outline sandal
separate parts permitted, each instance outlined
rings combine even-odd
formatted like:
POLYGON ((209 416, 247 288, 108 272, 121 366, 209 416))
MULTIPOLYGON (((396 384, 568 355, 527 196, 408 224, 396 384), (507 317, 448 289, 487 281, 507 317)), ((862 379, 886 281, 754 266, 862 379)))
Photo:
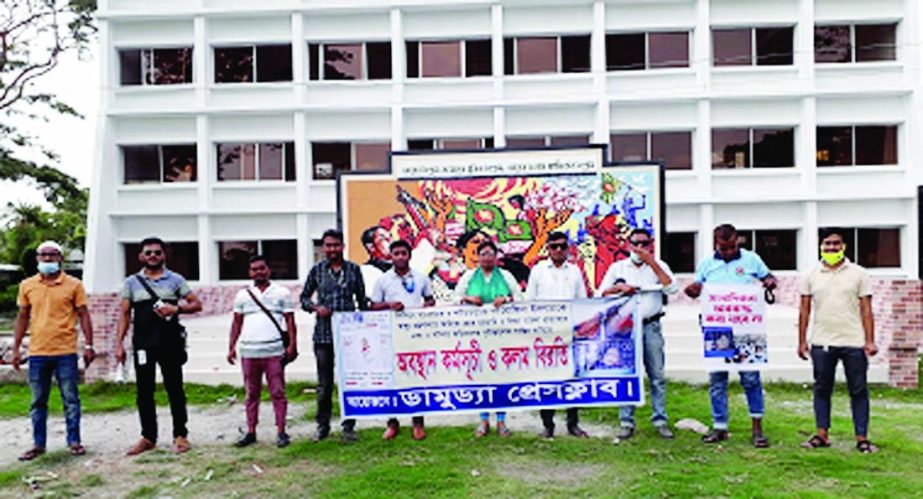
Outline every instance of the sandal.
POLYGON ((497 433, 499 437, 505 438, 511 436, 511 431, 505 424, 503 425, 498 425, 497 429, 497 433))
POLYGON ((815 434, 809 439, 801 444, 802 447, 806 449, 827 448, 831 446, 830 442, 822 437, 815 434))
POLYGON ((752 443, 755 448, 770 448, 770 440, 761 433, 756 433, 752 435, 751 440, 752 443))
POLYGON ((856 447, 859 452, 865 454, 877 453, 879 449, 868 440, 865 440, 857 442, 856 447))
POLYGON ((702 443, 710 444, 728 440, 729 436, 727 430, 714 429, 706 435, 702 437, 702 443))
POLYGON ((483 437, 489 433, 490 429, 489 424, 479 424, 475 431, 475 435, 478 439, 479 438, 483 437))
POLYGON ((70 454, 73 456, 82 456, 86 454, 86 450, 85 447, 78 443, 79 444, 74 444, 70 446, 70 454))
POLYGON ((45 448, 33 447, 18 457, 18 461, 30 461, 45 453, 45 448))

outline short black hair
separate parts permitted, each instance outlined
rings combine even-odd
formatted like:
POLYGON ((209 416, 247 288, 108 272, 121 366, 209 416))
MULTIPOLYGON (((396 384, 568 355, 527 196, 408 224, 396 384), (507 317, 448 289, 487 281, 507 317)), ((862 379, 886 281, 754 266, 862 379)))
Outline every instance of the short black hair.
POLYGON ((457 238, 456 243, 456 247, 460 249, 464 249, 467 244, 475 235, 480 234, 490 239, 490 235, 484 231, 480 229, 474 229, 466 232, 457 238))
POLYGON ((323 240, 329 237, 336 239, 341 243, 344 241, 343 234, 341 230, 331 228, 324 231, 321 240, 323 240))
POLYGON ((652 238, 651 232, 648 229, 639 227, 631 230, 628 237, 629 239, 636 235, 641 234, 645 234, 648 238, 648 239, 652 238))
POLYGON ((477 249, 477 253, 480 254, 481 251, 486 248, 491 248, 495 253, 499 251, 497 247, 493 241, 488 240, 483 242, 478 245, 477 249))
POLYGON ((553 231, 549 233, 548 238, 547 237, 548 242, 563 240, 568 241, 568 235, 561 231, 553 231))
POLYGON ((150 236, 142 240, 140 244, 140 248, 142 249, 146 246, 153 245, 158 245, 161 249, 165 249, 166 246, 163 240, 158 237, 154 236, 150 236))
POLYGON ((833 235, 839 235, 841 239, 845 240, 845 235, 847 231, 845 229, 838 227, 826 227, 820 229, 819 234, 819 241, 822 241, 827 238, 833 235))
POLYGON ((374 241, 374 234, 382 227, 378 226, 373 226, 364 230, 360 236, 360 240, 363 245, 372 244, 374 241))
POLYGON ((412 253, 412 248, 409 242, 402 239, 400 239, 392 242, 389 247, 389 250, 393 252, 396 248, 404 248, 409 252, 407 253, 412 253))
POLYGON ((729 224, 724 224, 717 226, 714 230, 714 237, 720 240, 727 241, 734 239, 737 235, 737 229, 733 225, 729 224))
POLYGON ((252 255, 249 259, 249 264, 252 264, 256 262, 261 261, 267 264, 269 263, 265 256, 261 254, 254 254, 256 255, 252 255))

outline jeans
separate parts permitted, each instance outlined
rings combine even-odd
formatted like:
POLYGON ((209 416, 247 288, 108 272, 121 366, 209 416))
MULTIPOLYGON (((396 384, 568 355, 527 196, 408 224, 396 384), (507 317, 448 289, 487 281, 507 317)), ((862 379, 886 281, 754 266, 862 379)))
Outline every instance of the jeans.
MULTIPOLYGON (((710 373, 709 391, 711 402, 714 429, 727 430, 728 426, 728 371, 710 373)), ((762 386, 759 371, 740 371, 739 375, 741 383, 745 391, 751 418, 760 419, 764 416, 764 402, 762 386)))
POLYGON ((830 425, 831 405, 831 399, 835 381, 836 366, 838 361, 842 361, 847 381, 855 435, 860 436, 867 436, 870 409, 867 379, 868 360, 862 347, 828 347, 812 346, 811 353, 814 376, 814 397, 813 401, 816 425, 820 429, 829 429, 830 425))
MULTIPOLYGON (((496 413, 496 420, 499 424, 505 422, 505 418, 506 412, 501 411, 496 413)), ((489 421, 489 417, 490 413, 488 412, 481 412, 479 415, 481 421, 489 421)))
MULTIPOLYGON (((654 321, 644 326, 643 341, 643 359, 646 373, 649 380, 652 414, 651 421, 654 427, 668 425, 668 419, 666 411, 666 384, 664 372, 664 342, 659 321, 654 321)), ((634 412, 635 406, 623 406, 619 409, 621 426, 635 428, 634 412)))
POLYGON ((265 374, 275 416, 275 423, 278 431, 283 431, 286 425, 287 401, 285 390, 284 369, 281 356, 265 358, 242 358, 241 363, 246 391, 246 399, 245 404, 248 429, 257 427, 259 419, 259 408, 262 389, 262 382, 265 374))
MULTIPOLYGON (((553 432, 555 428, 554 418, 555 410, 553 409, 543 409, 539 411, 545 429, 553 432)), ((566 423, 568 431, 572 430, 578 426, 579 422, 578 408, 568 408, 566 411, 566 423)))
MULTIPOLYGON (((317 402, 317 410, 316 421, 319 428, 329 430, 332 411, 332 396, 334 381, 334 348, 332 343, 314 343, 314 350, 318 375, 317 402)), ((340 423, 344 431, 352 431, 355 426, 355 419, 345 419, 340 423)))
POLYGON ((78 390, 78 363, 76 354, 57 356, 30 356, 29 361, 29 379, 32 395, 30 410, 33 432, 34 446, 42 449, 46 448, 47 432, 48 402, 51 388, 52 376, 56 378, 63 401, 67 436, 67 444, 71 446, 80 443, 80 428, 81 406, 78 390))
POLYGON ((143 437, 152 442, 156 443, 158 438, 158 425, 154 395, 156 387, 156 366, 159 365, 165 389, 167 393, 171 412, 174 438, 179 437, 186 437, 188 433, 186 426, 187 418, 186 398, 183 385, 183 374, 180 356, 185 352, 176 352, 168 348, 154 347, 134 351, 134 360, 136 375, 136 402, 139 413, 143 437), (145 361, 143 365, 139 362, 140 352, 144 352, 145 361))

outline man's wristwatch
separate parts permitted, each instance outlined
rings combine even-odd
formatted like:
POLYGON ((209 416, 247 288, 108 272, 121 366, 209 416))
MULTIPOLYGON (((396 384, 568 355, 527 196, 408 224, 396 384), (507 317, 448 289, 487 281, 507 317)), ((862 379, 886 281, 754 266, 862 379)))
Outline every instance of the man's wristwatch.
POLYGON ((95 351, 93 345, 84 345, 84 350, 88 350, 96 352, 95 351))

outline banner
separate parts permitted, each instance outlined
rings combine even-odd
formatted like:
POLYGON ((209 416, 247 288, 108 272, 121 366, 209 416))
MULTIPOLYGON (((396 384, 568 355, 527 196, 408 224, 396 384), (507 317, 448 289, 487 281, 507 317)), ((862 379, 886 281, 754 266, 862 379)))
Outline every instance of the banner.
POLYGON ((767 332, 766 323, 766 307, 763 288, 757 284, 712 284, 706 283, 703 287, 701 298, 701 322, 703 338, 705 365, 708 371, 723 371, 760 370, 765 368, 768 364, 767 332))
POLYGON ((333 322, 341 412, 343 418, 379 417, 447 412, 467 412, 585 406, 638 405, 643 403, 640 363, 642 331, 637 296, 610 300, 545 301, 510 303, 500 308, 464 306, 411 309, 400 312, 389 311, 334 313, 333 322))

